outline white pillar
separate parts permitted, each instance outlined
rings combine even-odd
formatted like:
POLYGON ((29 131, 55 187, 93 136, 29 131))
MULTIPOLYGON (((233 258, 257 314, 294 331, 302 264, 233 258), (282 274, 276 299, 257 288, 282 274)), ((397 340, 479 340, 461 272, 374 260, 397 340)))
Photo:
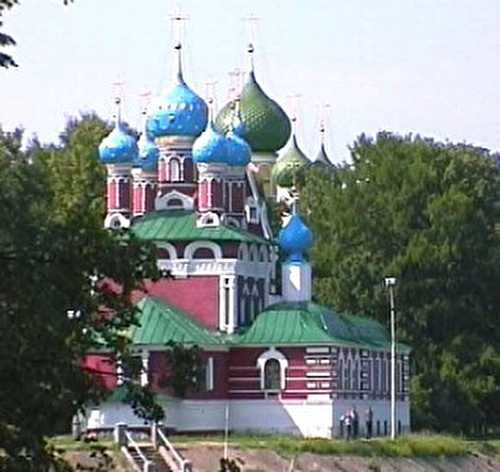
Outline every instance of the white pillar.
POLYGON ((308 262, 303 261, 301 262, 287 262, 282 265, 282 292, 284 301, 298 302, 309 301, 311 300, 312 292, 311 267, 308 262))

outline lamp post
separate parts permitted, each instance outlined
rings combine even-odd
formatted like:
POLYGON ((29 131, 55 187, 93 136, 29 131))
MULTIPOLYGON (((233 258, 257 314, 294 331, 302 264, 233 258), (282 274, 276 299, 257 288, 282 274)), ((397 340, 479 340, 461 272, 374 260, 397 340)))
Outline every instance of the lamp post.
POLYGON ((395 321, 394 291, 396 283, 396 277, 385 277, 385 286, 389 289, 390 305, 390 318, 391 340, 391 439, 394 440, 396 436, 396 344, 395 321))

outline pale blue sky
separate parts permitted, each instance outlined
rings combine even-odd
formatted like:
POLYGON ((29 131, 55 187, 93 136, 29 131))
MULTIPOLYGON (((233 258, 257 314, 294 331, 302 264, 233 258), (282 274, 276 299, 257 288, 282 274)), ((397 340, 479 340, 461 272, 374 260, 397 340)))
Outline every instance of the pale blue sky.
MULTIPOLYGON (((316 155, 318 144, 319 103, 331 104, 328 119, 328 151, 336 162, 348 158, 347 146, 362 131, 372 134, 383 128, 404 133, 411 131, 438 138, 469 142, 500 151, 500 0, 253 0, 251 11, 247 0, 183 0, 182 8, 190 17, 185 36, 186 80, 200 95, 205 93, 205 80, 216 80, 218 101, 221 106, 227 97, 230 70, 245 63, 245 45, 249 41, 242 18, 252 13, 260 17, 256 42, 256 71, 263 88, 288 109, 290 94, 301 94, 298 135, 306 154, 316 155)), ((125 82, 125 118, 136 127, 139 122, 139 94, 147 88, 157 94, 172 78, 173 40, 169 16, 175 9, 175 2, 166 0, 77 0, 71 7, 62 7, 62 0, 22 0, 22 4, 5 15, 5 30, 17 38, 18 46, 12 50, 21 68, 0 71, 0 122, 7 130, 22 124, 29 134, 36 132, 43 141, 56 140, 67 116, 86 110, 94 110, 107 119, 112 115, 112 83, 120 76, 125 82)))

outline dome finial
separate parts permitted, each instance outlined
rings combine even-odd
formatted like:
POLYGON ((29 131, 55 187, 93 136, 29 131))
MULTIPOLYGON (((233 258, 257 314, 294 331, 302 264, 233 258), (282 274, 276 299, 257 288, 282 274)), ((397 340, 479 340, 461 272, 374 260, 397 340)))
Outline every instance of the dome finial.
POLYGON ((247 50, 249 57, 249 71, 252 75, 254 72, 254 51, 255 51, 253 43, 250 42, 248 45, 247 50))
POLYGON ((184 82, 182 68, 182 45, 180 41, 175 44, 174 48, 177 52, 177 64, 176 79, 178 83, 183 84, 184 82))
POLYGON ((177 52, 177 65, 176 78, 178 83, 184 84, 182 69, 182 42, 183 26, 183 22, 189 20, 189 16, 183 15, 180 8, 180 4, 177 4, 176 13, 169 15, 173 25, 172 26, 175 31, 175 43, 174 48, 177 52))

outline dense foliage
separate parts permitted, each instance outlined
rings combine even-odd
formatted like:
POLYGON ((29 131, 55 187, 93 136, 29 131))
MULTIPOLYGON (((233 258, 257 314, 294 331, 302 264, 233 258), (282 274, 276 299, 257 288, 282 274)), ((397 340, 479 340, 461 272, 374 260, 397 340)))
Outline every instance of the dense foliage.
MULTIPOLYGON (((102 228, 105 176, 96 154, 97 145, 108 130, 104 123, 92 115, 71 123, 63 134, 60 146, 44 147, 35 142, 27 152, 22 149, 22 132, 7 133, 0 131, 0 220, 0 259, 3 267, 0 282, 0 330, 2 337, 0 348, 0 470, 44 470, 51 459, 46 453, 44 438, 58 427, 57 419, 68 424, 72 415, 86 402, 103 397, 103 392, 93 376, 81 369, 80 360, 84 353, 102 343, 125 360, 128 355, 128 342, 123 333, 136 319, 135 309, 129 301, 130 291, 138 287, 143 276, 156 277, 156 265, 152 249, 131 238, 126 241, 102 228), (118 293, 100 281, 113 279, 122 288, 118 293)), ((151 397, 142 395, 148 402, 151 397)))
POLYGON ((412 416, 415 426, 477 433, 487 426, 500 425, 500 241, 495 226, 499 219, 500 181, 495 159, 486 150, 464 145, 442 144, 429 139, 404 137, 380 132, 374 141, 362 135, 351 148, 352 164, 339 167, 332 178, 315 173, 308 176, 302 191, 302 206, 306 211, 315 236, 312 258, 315 274, 314 290, 318 301, 352 312, 372 316, 387 324, 387 295, 382 283, 385 276, 397 276, 397 325, 399 337, 413 346, 412 416))

